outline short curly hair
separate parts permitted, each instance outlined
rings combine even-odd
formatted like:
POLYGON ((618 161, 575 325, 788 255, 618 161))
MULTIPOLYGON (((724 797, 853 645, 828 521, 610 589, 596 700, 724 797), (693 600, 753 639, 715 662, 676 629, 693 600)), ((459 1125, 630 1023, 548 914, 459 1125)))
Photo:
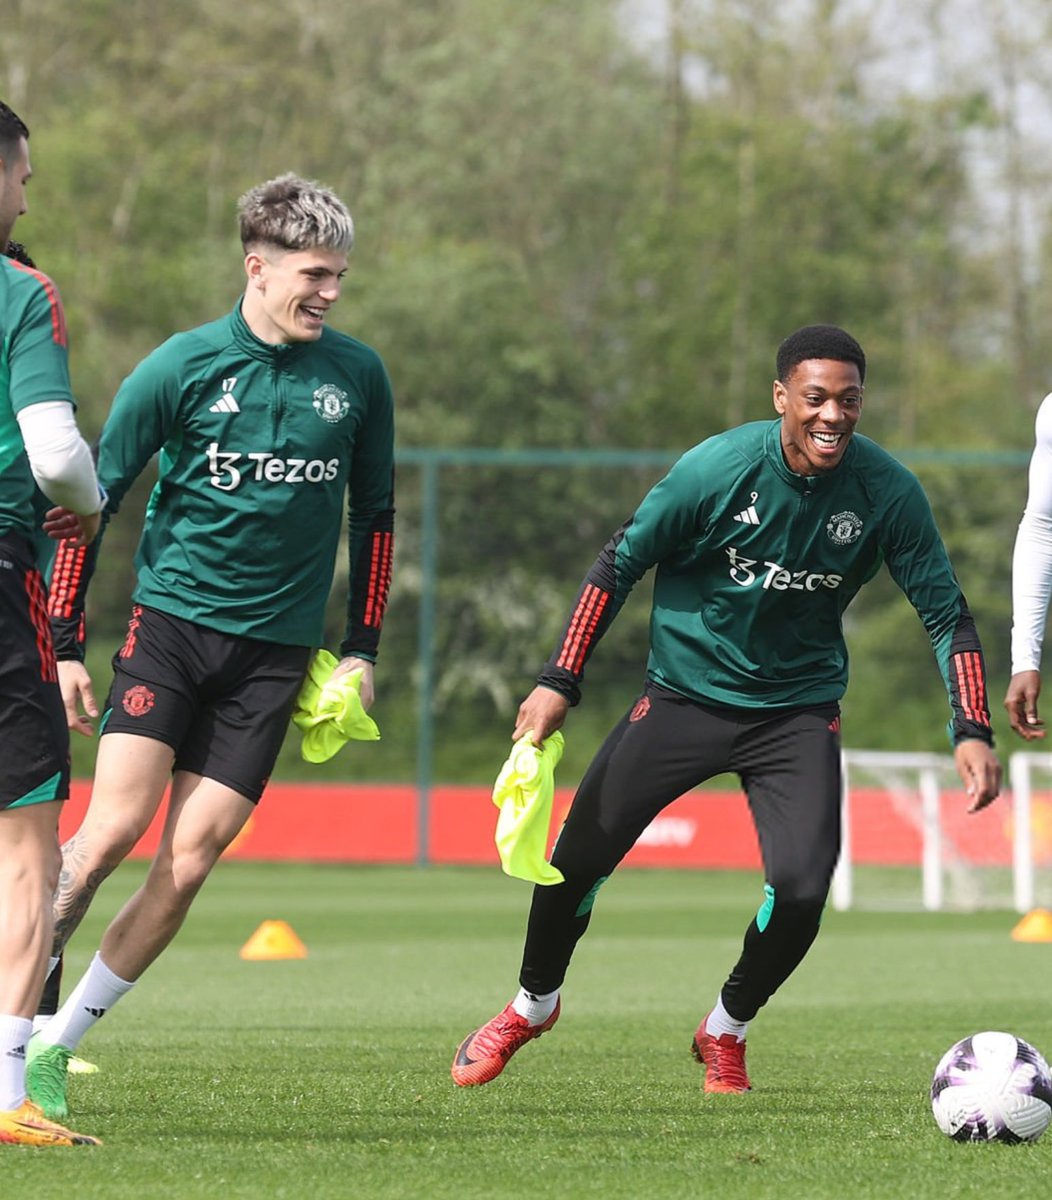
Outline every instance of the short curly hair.
POLYGON ((861 346, 849 333, 836 325, 816 324, 803 327, 788 335, 779 346, 776 358, 777 378, 783 383, 787 382, 793 371, 802 362, 815 359, 827 359, 853 363, 858 367, 860 378, 864 382, 866 371, 866 358, 861 346))

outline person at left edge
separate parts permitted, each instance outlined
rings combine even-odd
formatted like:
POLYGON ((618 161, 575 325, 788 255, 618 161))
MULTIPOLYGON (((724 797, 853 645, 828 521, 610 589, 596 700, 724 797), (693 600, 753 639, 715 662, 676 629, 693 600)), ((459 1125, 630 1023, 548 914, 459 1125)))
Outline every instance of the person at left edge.
MULTIPOLYGON (((70 532, 81 542, 96 537, 103 504, 89 450, 77 427, 69 375, 66 321, 58 291, 50 278, 5 253, 0 259, 0 752, 4 766, 0 782, 0 1144, 41 1147, 95 1145, 98 1140, 53 1123, 26 1095, 26 1046, 43 981, 51 930, 51 897, 59 872, 58 815, 69 789, 69 743, 34 536, 48 504, 67 503, 73 513, 70 532)), ((31 175, 27 125, 10 107, 0 101, 0 246, 7 248, 15 222, 27 212, 26 187, 31 175)))
MULTIPOLYGON (((66 1112, 67 1060, 86 1032, 133 984, 171 941, 210 870, 259 802, 279 749, 313 648, 320 644, 346 498, 349 509, 348 615, 338 671, 363 670, 360 695, 367 708, 373 699, 373 668, 390 581, 393 531, 393 404, 387 373, 376 351, 329 326, 353 240, 352 216, 332 191, 290 174, 263 183, 242 197, 238 211, 246 280, 243 294, 228 316, 173 337, 147 357, 121 385, 100 437, 98 467, 114 512, 151 457, 160 452, 159 478, 149 500, 136 559, 137 582, 126 640, 115 656, 89 808, 79 829, 64 846, 52 957, 55 961, 100 884, 143 834, 172 781, 162 838, 146 880, 108 927, 87 973, 29 1046, 28 1090, 48 1113, 66 1112)), ((94 704, 82 658, 83 597, 95 555, 62 543, 52 577, 50 606, 68 722, 84 729, 94 704)), ((57 511, 48 529, 61 534, 66 516, 57 511)))
MULTIPOLYGON (((47 978, 46 986, 39 1002, 33 1024, 34 1031, 44 1024, 57 1010, 62 971, 60 962, 47 978)), ((44 534, 42 527, 34 530, 34 541, 37 552, 37 566, 46 584, 49 586, 56 542, 44 534)), ((3 252, 5 256, 36 272, 37 265, 24 244, 10 239, 3 252)), ((71 1058, 69 1064, 70 1073, 97 1073, 96 1065, 79 1058, 71 1058)), ((42 512, 50 503, 44 498, 42 512)))

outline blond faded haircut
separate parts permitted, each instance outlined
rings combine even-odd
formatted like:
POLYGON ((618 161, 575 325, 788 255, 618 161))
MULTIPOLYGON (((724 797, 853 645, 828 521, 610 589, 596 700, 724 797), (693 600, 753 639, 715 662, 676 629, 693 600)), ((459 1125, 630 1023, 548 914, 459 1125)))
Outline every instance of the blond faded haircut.
POLYGON ((344 203, 330 190, 315 182, 287 173, 258 185, 244 194, 238 204, 240 235, 244 251, 265 244, 292 251, 320 248, 349 254, 354 242, 354 221, 344 203))

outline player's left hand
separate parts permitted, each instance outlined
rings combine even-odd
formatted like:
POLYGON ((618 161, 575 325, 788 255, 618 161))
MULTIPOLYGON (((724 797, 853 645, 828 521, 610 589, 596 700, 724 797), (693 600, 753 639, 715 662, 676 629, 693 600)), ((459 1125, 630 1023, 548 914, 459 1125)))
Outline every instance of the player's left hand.
POLYGON ((349 656, 342 659, 333 670, 332 675, 334 679, 353 670, 362 668, 362 676, 358 694, 364 708, 367 712, 374 702, 374 664, 367 660, 353 656, 349 656))
POLYGON ((972 802, 967 810, 971 813, 979 811, 991 803, 999 794, 1002 776, 1002 767, 992 748, 981 740, 973 739, 958 743, 954 752, 955 762, 958 773, 972 802))
POLYGON ((98 533, 100 521, 100 514, 80 515, 62 507, 54 507, 45 513, 42 528, 45 534, 50 538, 57 541, 72 540, 79 546, 88 545, 98 533))

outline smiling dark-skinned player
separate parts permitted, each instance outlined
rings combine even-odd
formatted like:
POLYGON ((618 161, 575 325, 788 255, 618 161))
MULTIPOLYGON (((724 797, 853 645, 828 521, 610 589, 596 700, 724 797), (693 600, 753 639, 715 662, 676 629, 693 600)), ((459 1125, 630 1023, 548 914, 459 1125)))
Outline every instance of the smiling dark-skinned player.
MULTIPOLYGON (((580 785, 551 858, 565 882, 534 888, 517 994, 502 1012, 465 1038, 456 1052, 451 1076, 462 1087, 495 1079, 518 1048, 552 1028, 560 1013, 560 991, 576 944, 588 927, 597 891, 652 820, 678 796, 724 771, 739 774, 756 827, 765 875, 763 902, 746 930, 741 954, 693 1036, 692 1053, 705 1070, 705 1093, 742 1093, 751 1089, 744 1056, 747 1025, 800 963, 816 936, 841 841, 841 705, 849 671, 841 617, 855 595, 884 563, 925 624, 947 692, 955 763, 975 811, 988 805, 1000 791, 1001 767, 993 751, 983 656, 977 632, 921 486, 912 473, 856 429, 862 412, 866 360, 858 341, 837 326, 811 325, 789 335, 778 348, 773 396, 777 420, 749 423, 709 438, 685 453, 608 542, 587 574, 554 652, 518 713, 513 735, 541 742, 562 725, 569 708, 578 702, 586 663, 635 583, 655 567, 650 649, 645 686, 597 752, 580 785)), ((688 944, 682 946, 683 968, 706 970, 688 944)))

